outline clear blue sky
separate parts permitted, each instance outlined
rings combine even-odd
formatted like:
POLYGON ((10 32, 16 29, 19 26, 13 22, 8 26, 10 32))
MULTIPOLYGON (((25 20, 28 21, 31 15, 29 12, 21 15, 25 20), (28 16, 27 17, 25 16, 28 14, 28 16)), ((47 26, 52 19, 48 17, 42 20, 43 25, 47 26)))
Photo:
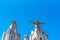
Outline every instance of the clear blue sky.
POLYGON ((29 20, 34 21, 38 19, 39 21, 44 22, 46 23, 43 25, 41 25, 41 28, 45 31, 48 36, 48 40, 60 40, 60 1, 58 0, 0 0, 0 40, 1 40, 2 34, 4 32, 8 30, 6 29, 8 29, 11 22, 13 22, 11 21, 15 19, 18 25, 18 31, 21 35, 21 40, 23 40, 24 36, 24 34, 28 34, 28 32, 32 32, 30 31, 34 29, 34 25, 30 24, 29 20))

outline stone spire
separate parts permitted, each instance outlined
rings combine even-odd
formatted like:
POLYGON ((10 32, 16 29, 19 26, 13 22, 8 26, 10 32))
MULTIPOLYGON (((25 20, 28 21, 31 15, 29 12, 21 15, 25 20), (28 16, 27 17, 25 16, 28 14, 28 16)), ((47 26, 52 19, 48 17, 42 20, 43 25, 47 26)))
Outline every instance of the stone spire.
POLYGON ((11 32, 15 32, 16 34, 17 30, 17 25, 15 20, 13 20, 10 26, 9 27, 9 28, 11 32))
POLYGON ((36 22, 32 22, 30 23, 35 24, 35 28, 32 32, 31 30, 30 40, 48 40, 47 36, 45 35, 47 34, 43 34, 44 32, 45 31, 41 30, 39 24, 42 25, 40 24, 44 24, 44 22, 38 22, 38 20, 34 21, 36 22))
POLYGON ((2 40, 20 40, 20 34, 18 34, 17 29, 17 25, 15 20, 14 19, 9 27, 9 28, 6 33, 5 31, 2 38, 2 40))

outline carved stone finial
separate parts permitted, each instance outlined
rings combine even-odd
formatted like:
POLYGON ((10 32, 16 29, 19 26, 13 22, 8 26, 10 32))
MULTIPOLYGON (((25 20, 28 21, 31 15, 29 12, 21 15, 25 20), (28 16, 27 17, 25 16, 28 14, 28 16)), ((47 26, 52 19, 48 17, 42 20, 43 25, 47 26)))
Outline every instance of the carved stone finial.
POLYGON ((14 21, 13 19, 12 24, 15 25, 16 23, 15 19, 14 21))

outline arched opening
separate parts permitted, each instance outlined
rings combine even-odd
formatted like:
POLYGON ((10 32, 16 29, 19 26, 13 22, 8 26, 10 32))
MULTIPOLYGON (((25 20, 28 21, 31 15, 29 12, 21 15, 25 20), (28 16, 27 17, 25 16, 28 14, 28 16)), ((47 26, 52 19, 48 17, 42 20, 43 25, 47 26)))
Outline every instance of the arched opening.
POLYGON ((11 36, 11 40, 13 40, 13 36, 11 36))
POLYGON ((41 40, 42 40, 41 36, 40 39, 41 40))

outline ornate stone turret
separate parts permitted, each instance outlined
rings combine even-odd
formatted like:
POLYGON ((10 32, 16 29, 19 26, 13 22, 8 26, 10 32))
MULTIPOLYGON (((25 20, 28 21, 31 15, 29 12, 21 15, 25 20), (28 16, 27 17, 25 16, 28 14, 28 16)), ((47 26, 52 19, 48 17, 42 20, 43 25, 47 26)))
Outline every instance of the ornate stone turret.
POLYGON ((11 25, 10 25, 8 30, 6 31, 8 32, 4 32, 2 39, 3 40, 20 40, 20 36, 17 31, 17 25, 15 20, 13 21, 12 21, 11 25))
POLYGON ((36 25, 35 26, 35 27, 34 31, 31 31, 30 40, 48 40, 47 36, 46 35, 42 29, 41 31, 41 27, 40 29, 39 24, 44 24, 44 22, 38 22, 38 19, 36 22, 31 22, 36 25))

